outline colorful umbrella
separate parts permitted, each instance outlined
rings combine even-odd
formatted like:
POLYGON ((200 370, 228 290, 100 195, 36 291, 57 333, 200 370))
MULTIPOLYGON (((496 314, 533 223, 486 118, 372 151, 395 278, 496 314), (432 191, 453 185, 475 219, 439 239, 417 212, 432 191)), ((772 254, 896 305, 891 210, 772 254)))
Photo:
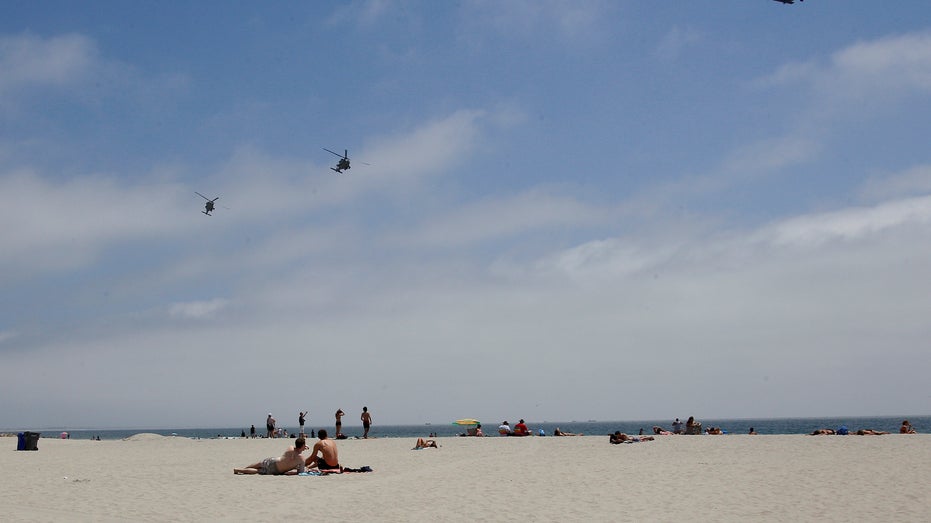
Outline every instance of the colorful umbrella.
POLYGON ((452 423, 454 425, 477 425, 481 423, 478 420, 474 419, 459 419, 461 420, 457 420, 452 423))

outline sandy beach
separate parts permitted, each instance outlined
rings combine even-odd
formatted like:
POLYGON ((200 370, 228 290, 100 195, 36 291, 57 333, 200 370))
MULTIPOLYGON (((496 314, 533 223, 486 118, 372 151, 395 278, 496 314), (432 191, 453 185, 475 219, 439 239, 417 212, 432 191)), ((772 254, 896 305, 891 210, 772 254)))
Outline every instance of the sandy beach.
POLYGON ((107 441, 40 439, 38 451, 15 451, 16 438, 0 438, 3 477, 0 501, 5 521, 263 521, 300 518, 345 520, 362 517, 377 521, 582 521, 697 521, 884 520, 927 521, 931 512, 931 435, 837 436, 778 435, 660 436, 654 441, 611 446, 606 436, 505 438, 439 438, 440 449, 411 450, 414 440, 396 438, 339 441, 342 465, 356 468, 369 465, 375 472, 314 477, 236 476, 231 470, 280 453, 294 440, 190 439, 141 434, 125 440, 107 441))

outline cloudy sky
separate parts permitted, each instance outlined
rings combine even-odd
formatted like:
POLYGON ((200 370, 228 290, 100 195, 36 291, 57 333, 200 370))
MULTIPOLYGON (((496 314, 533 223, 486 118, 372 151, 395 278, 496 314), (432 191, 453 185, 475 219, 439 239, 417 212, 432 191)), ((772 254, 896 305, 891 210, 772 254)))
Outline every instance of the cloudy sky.
POLYGON ((102 428, 248 426, 271 412, 286 421, 309 408, 312 426, 342 407, 354 425, 364 404, 378 424, 439 423, 458 418, 553 420, 929 414, 931 321, 931 4, 923 1, 812 0, 790 6, 767 0, 718 0, 707 2, 468 0, 457 2, 372 0, 304 3, 15 3, 5 6, 0 32, 0 428, 102 428), (349 150, 353 168, 340 176, 328 168, 338 159, 322 149, 349 150), (197 191, 220 200, 210 218, 197 191))

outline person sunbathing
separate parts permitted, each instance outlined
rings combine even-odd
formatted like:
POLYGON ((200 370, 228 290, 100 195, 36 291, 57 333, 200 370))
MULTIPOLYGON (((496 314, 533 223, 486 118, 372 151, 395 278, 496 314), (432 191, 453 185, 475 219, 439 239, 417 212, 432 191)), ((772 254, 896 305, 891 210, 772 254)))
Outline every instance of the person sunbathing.
POLYGON ((860 429, 855 433, 858 435, 882 435, 889 434, 888 432, 884 431, 879 431, 871 429, 860 429))
POLYGON ((301 437, 296 439, 293 447, 289 447, 281 457, 275 458, 273 457, 267 458, 262 461, 243 468, 234 468, 234 474, 289 475, 297 474, 303 472, 305 467, 305 463, 301 453, 307 448, 305 438, 301 437))
POLYGON ((911 423, 907 420, 903 420, 902 424, 899 431, 902 434, 915 434, 917 433, 914 429, 910 424, 911 423))
POLYGON ((813 431, 810 435, 835 435, 836 431, 832 429, 823 428, 821 429, 817 429, 813 431))
POLYGON ((431 439, 426 440, 422 438, 418 438, 418 439, 413 450, 418 450, 426 448, 439 448, 435 440, 431 439))
POLYGON ((584 434, 580 433, 572 433, 561 431, 559 427, 556 427, 553 434, 555 436, 581 436, 584 434))
POLYGON ((655 439, 653 436, 632 437, 628 435, 617 430, 614 434, 610 435, 610 444, 631 443, 645 441, 651 441, 655 439))
POLYGON ((674 433, 673 432, 668 431, 659 426, 653 426, 652 429, 654 434, 657 435, 671 435, 674 433))

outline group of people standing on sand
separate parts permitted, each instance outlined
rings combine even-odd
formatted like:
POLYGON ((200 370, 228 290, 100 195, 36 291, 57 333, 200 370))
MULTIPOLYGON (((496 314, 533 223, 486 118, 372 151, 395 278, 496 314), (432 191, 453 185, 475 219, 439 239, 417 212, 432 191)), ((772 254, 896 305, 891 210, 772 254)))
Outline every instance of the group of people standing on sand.
MULTIPOLYGON (((268 413, 266 420, 266 438, 288 437, 286 429, 277 427, 277 422, 272 413, 268 413)), ((364 432, 362 438, 368 439, 371 426, 373 422, 371 414, 364 405, 360 418, 362 422, 364 432)), ((346 414, 339 408, 335 414, 335 439, 347 439, 347 437, 342 431, 342 417, 346 414)), ((298 418, 299 431, 298 436, 306 438, 305 427, 307 420, 308 411, 300 411, 298 418)), ((255 425, 252 425, 250 429, 250 438, 257 438, 255 425)), ((311 438, 315 437, 315 431, 311 428, 310 435, 311 438)), ((243 431, 243 437, 245 437, 245 431, 243 431)))

